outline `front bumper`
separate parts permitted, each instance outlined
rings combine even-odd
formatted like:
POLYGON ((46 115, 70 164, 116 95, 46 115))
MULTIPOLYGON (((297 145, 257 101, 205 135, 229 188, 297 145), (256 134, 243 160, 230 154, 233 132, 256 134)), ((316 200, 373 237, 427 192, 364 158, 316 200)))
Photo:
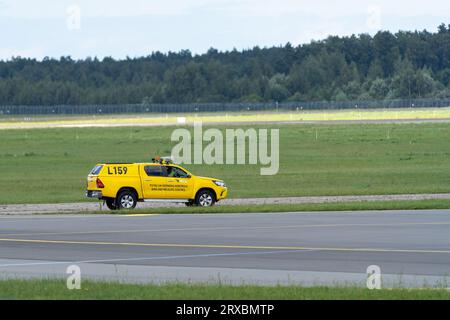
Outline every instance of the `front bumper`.
POLYGON ((87 190, 86 193, 86 197, 90 198, 94 198, 101 199, 103 198, 102 192, 100 191, 95 191, 87 190))
POLYGON ((222 187, 220 191, 217 194, 217 201, 222 200, 227 198, 228 194, 228 188, 226 187, 222 187))

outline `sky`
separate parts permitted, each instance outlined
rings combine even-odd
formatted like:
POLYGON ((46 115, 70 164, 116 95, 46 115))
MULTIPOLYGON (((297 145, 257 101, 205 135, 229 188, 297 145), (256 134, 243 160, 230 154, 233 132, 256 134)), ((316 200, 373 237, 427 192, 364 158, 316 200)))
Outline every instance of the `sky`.
POLYGON ((283 45, 289 42, 294 45, 308 43, 312 40, 321 40, 330 35, 341 36, 364 33, 374 34, 381 29, 396 32, 400 30, 422 30, 435 31, 441 23, 450 24, 450 0, 410 0, 406 1, 386 0, 344 0, 340 1, 324 0, 307 1, 301 0, 128 0, 0 0, 0 59, 6 60, 16 56, 36 58, 70 56, 76 59, 110 56, 117 59, 150 55, 154 51, 166 52, 187 49, 196 54, 204 53, 211 47, 224 51, 228 50, 283 45))

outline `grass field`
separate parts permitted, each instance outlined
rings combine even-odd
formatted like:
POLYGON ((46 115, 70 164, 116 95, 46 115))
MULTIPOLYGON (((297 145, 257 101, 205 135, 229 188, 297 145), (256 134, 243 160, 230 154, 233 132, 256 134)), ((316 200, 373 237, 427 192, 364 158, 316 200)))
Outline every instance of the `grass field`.
MULTIPOLYGON (((280 170, 277 176, 259 176, 260 165, 216 165, 212 166, 192 165, 186 167, 195 174, 225 179, 230 188, 230 197, 349 195, 424 193, 450 193, 450 124, 421 124, 339 125, 281 125, 269 127, 280 128, 280 170)), ((84 201, 85 179, 90 169, 98 162, 141 162, 150 160, 153 155, 169 155, 174 144, 169 141, 173 127, 123 127, 119 128, 84 128, 0 130, 0 204, 19 203, 42 203, 84 201)))
POLYGON ((37 300, 46 299, 119 299, 123 300, 146 299, 151 299, 165 300, 169 299, 182 300, 307 300, 422 300, 446 300, 450 299, 450 294, 447 290, 429 289, 420 289, 410 290, 404 289, 382 290, 372 290, 356 287, 326 287, 304 288, 297 286, 276 287, 252 286, 202 285, 189 284, 142 285, 84 281, 80 290, 67 290, 65 280, 2 280, 0 284, 0 299, 33 299, 37 300))
POLYGON ((370 121, 383 120, 450 119, 450 107, 448 108, 400 109, 363 109, 341 110, 285 111, 269 111, 257 112, 253 111, 245 112, 233 112, 173 114, 131 114, 82 116, 78 115, 22 116, 24 117, 12 116, 0 116, 0 129, 17 128, 26 128, 56 126, 122 125, 124 124, 133 125, 177 125, 181 117, 188 124, 200 121, 207 123, 230 123, 281 122, 338 121, 353 121, 365 120, 370 121))

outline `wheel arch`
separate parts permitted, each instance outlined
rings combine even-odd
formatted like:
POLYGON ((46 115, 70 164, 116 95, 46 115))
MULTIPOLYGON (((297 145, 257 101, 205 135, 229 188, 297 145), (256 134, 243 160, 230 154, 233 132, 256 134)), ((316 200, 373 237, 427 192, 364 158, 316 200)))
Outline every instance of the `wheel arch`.
POLYGON ((203 187, 199 189, 198 189, 196 193, 195 194, 194 200, 197 199, 198 194, 202 191, 205 190, 212 192, 215 198, 215 201, 217 201, 217 195, 214 189, 209 187, 203 187))
POLYGON ((117 191, 116 196, 116 200, 118 196, 121 192, 125 191, 129 191, 133 192, 136 196, 136 197, 139 201, 139 194, 137 190, 133 187, 122 187, 117 191))

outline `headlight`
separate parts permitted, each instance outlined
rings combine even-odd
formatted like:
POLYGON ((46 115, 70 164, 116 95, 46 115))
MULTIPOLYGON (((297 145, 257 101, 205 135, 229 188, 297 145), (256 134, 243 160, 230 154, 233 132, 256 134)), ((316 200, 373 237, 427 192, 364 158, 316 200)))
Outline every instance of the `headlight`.
POLYGON ((226 187, 226 184, 222 181, 213 181, 216 185, 222 187, 226 187))

